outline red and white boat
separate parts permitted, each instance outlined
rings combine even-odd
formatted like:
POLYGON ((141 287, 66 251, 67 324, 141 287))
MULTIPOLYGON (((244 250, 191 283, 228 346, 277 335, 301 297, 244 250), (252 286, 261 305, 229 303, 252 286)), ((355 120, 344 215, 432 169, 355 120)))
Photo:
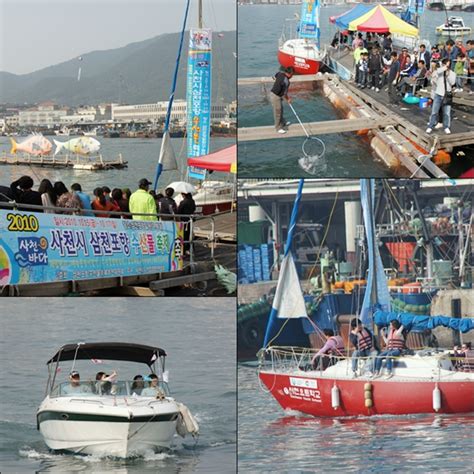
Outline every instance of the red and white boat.
POLYGON ((284 410, 293 410, 310 415, 324 417, 347 416, 398 415, 430 413, 466 413, 474 411, 474 372, 456 371, 447 351, 423 355, 423 351, 413 356, 398 357, 393 372, 393 376, 389 379, 378 378, 373 380, 366 375, 356 379, 351 378, 351 359, 344 359, 323 371, 313 370, 306 372, 300 369, 305 360, 309 362, 309 352, 302 353, 292 348, 270 348, 265 351, 271 355, 271 368, 260 368, 259 375, 260 379, 284 410))
POLYGON ((292 24, 294 20, 288 20, 290 23, 284 29, 280 38, 278 53, 278 60, 281 66, 286 67, 293 67, 296 74, 303 75, 318 73, 325 54, 320 51, 319 46, 319 0, 303 0, 300 19, 297 30, 297 35, 293 34, 292 24), (289 40, 284 30, 289 28, 289 40))
POLYGON ((285 41, 279 48, 278 53, 278 60, 281 66, 286 67, 293 67, 295 71, 295 74, 303 75, 319 73, 323 57, 316 43, 302 38, 296 38, 285 41))
MULTIPOLYGON (((393 358, 393 371, 385 377, 378 372, 376 376, 372 374, 377 351, 357 362, 360 374, 357 378, 352 369, 352 358, 331 356, 335 363, 324 369, 313 369, 312 361, 318 348, 286 347, 271 346, 272 341, 280 334, 284 326, 276 323, 277 318, 306 318, 307 310, 290 250, 304 181, 301 179, 291 216, 284 256, 265 336, 264 347, 259 353, 260 362, 259 377, 268 390, 285 410, 294 410, 310 415, 324 417, 347 416, 398 415, 430 413, 463 413, 474 412, 474 357, 471 349, 456 359, 448 350, 424 349, 417 352, 408 350, 393 358)), ((442 326, 465 333, 474 330, 474 318, 465 318, 461 325, 458 319, 445 316, 430 317, 390 311, 388 287, 375 236, 374 212, 375 186, 373 181, 361 180, 361 198, 369 258, 369 275, 363 303, 359 315, 349 315, 351 320, 360 316, 365 325, 364 317, 373 324, 371 333, 375 334, 374 327, 386 327, 394 318, 407 328, 414 327, 424 330, 442 326)))

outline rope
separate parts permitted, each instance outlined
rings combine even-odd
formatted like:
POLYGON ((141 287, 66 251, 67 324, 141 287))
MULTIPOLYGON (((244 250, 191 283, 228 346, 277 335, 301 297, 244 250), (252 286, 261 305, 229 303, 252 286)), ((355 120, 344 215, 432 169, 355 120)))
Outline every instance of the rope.
POLYGON ((302 128, 307 138, 303 141, 302 150, 304 158, 300 162, 300 164, 305 171, 311 174, 315 174, 311 169, 313 164, 310 160, 318 159, 324 157, 326 150, 325 144, 320 138, 313 136, 309 134, 295 110, 291 103, 289 101, 288 104, 302 128), (321 153, 315 155, 309 154, 306 150, 306 146, 310 140, 318 142, 321 145, 322 149, 321 153))
MULTIPOLYGON (((325 233, 319 247, 318 254, 315 260, 315 262, 311 270, 308 278, 308 282, 310 282, 312 276, 316 268, 317 262, 319 261, 321 252, 327 236, 330 226, 336 205, 338 198, 339 190, 337 190, 336 193, 332 208, 330 213, 328 222, 327 224, 325 233)), ((309 291, 309 284, 311 283, 308 283, 308 288, 307 288, 309 291)))

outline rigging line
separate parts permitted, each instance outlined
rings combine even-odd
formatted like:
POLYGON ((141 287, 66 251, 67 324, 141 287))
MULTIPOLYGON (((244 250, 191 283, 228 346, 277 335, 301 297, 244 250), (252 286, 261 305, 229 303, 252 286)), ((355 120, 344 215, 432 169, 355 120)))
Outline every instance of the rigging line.
MULTIPOLYGON (((336 192, 336 193, 331 212, 330 213, 328 222, 325 233, 321 242, 318 250, 318 254, 315 260, 315 262, 312 268, 308 277, 307 282, 310 282, 312 276, 316 268, 317 263, 320 258, 322 248, 325 242, 325 240, 329 231, 330 226, 336 205, 338 198, 339 192, 338 188, 336 192)), ((310 286, 310 283, 307 283, 307 291, 309 291, 310 286)))

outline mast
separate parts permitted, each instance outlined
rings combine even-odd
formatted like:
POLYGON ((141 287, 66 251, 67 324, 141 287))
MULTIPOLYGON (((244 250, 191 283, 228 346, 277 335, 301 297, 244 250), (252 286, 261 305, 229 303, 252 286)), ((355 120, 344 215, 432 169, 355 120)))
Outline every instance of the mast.
POLYGON ((198 13, 198 25, 199 29, 201 29, 203 28, 202 19, 202 0, 199 0, 198 13))
MULTIPOLYGON (((171 91, 168 103, 167 113, 163 133, 162 145, 161 147, 159 161, 157 167, 154 185, 154 189, 156 190, 160 176, 163 170, 163 160, 166 159, 165 155, 167 151, 166 147, 169 146, 171 148, 169 133, 169 127, 172 109, 177 82, 178 72, 184 37, 189 8, 190 4, 190 0, 187 0, 186 8, 180 37, 180 41, 173 79, 171 91)), ((174 155, 170 158, 168 158, 168 161, 174 160, 173 167, 176 162, 174 155)))
MULTIPOLYGON (((292 243, 293 236, 298 216, 299 206, 301 199, 302 191, 304 183, 304 179, 300 179, 299 182, 297 193, 293 206, 284 252, 284 259, 287 258, 290 252, 292 243)), ((263 347, 266 347, 269 342, 279 311, 279 308, 275 306, 275 301, 279 292, 280 283, 285 279, 284 270, 287 266, 282 265, 274 301, 267 325, 265 334, 263 347)), ((290 299, 290 294, 287 298, 290 299)), ((284 287, 282 291, 285 291, 284 287)))

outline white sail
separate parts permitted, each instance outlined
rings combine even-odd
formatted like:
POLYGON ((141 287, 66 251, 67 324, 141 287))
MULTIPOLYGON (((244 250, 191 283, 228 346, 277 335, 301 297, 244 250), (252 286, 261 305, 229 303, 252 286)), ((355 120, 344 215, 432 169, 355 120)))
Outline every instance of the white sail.
POLYGON ((174 150, 171 143, 171 139, 168 130, 163 135, 161 146, 159 159, 159 163, 163 165, 163 171, 178 170, 178 166, 174 150))
POLYGON ((277 317, 282 318, 296 318, 307 317, 306 308, 295 264, 291 252, 289 252, 283 259, 279 278, 273 303, 273 307, 276 311, 277 317))

